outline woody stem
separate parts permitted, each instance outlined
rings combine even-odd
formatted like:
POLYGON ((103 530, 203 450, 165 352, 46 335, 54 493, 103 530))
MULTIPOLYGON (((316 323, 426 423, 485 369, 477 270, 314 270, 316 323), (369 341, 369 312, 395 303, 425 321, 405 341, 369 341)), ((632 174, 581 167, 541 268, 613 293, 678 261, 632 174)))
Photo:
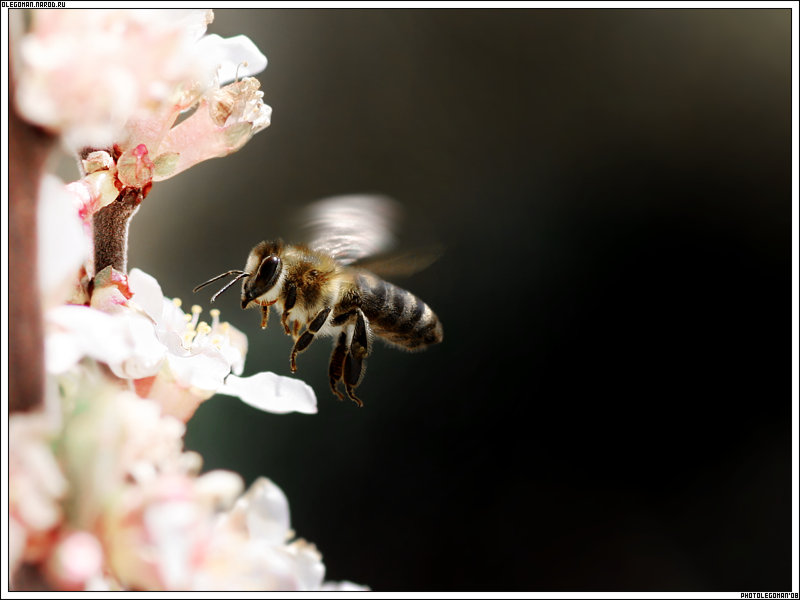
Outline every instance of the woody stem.
POLYGON ((131 219, 138 209, 143 197, 141 189, 136 188, 125 188, 118 196, 115 201, 99 210, 93 217, 94 257, 95 274, 110 265, 113 269, 122 273, 127 273, 128 230, 131 219))

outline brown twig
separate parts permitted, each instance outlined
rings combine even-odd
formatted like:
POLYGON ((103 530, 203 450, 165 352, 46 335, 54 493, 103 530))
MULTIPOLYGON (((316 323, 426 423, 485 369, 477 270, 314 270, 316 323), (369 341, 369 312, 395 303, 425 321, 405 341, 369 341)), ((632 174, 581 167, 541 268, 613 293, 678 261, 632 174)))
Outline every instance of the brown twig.
POLYGON ((110 265, 117 271, 126 273, 127 262, 128 232, 130 220, 138 209, 143 197, 142 190, 135 188, 125 188, 114 201, 96 212, 93 217, 94 257, 95 275, 110 265))

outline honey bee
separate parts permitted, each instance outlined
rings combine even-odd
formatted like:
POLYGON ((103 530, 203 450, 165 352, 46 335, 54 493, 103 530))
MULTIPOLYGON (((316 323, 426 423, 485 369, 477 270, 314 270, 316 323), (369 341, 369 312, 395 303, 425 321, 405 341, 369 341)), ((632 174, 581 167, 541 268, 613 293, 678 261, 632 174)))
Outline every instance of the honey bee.
POLYGON ((409 261, 388 262, 375 260, 374 256, 388 246, 391 239, 390 226, 396 215, 396 207, 390 200, 378 196, 346 196, 327 199, 309 206, 306 217, 313 241, 306 245, 285 244, 282 240, 260 242, 250 251, 244 270, 229 270, 197 286, 195 292, 215 281, 233 275, 234 279, 212 296, 211 302, 238 281, 242 279, 241 304, 243 309, 260 307, 262 329, 267 327, 271 307, 277 311, 286 334, 295 340, 290 356, 290 369, 295 373, 297 355, 307 349, 317 336, 333 336, 334 342, 328 371, 331 390, 342 401, 345 396, 339 389, 339 382, 343 384, 346 396, 361 407, 363 403, 354 392, 363 379, 374 334, 395 348, 410 351, 418 351, 443 340, 443 326, 433 310, 414 294, 383 279, 371 271, 397 272, 415 270, 425 265, 424 259, 409 267, 409 261))

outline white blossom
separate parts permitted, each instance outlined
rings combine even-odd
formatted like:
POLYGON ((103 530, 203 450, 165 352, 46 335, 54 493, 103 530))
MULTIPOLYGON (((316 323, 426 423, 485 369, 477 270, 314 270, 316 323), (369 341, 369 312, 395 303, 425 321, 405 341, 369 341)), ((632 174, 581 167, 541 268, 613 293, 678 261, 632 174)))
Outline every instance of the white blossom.
POLYGON ((20 42, 21 72, 18 79, 17 106, 26 119, 63 134, 68 146, 76 149, 87 146, 101 148, 122 141, 122 132, 129 122, 149 118, 145 115, 172 111, 172 106, 190 102, 221 82, 231 81, 237 74, 242 77, 254 74, 266 67, 266 59, 249 39, 241 35, 227 40, 215 35, 203 37, 207 26, 214 18, 211 10, 124 10, 34 11, 31 30, 20 42))
POLYGON ((157 399, 162 395, 164 403, 171 401, 168 412, 186 420, 201 402, 217 392, 241 398, 246 403, 262 410, 279 413, 296 411, 309 414, 316 412, 316 398, 312 389, 301 381, 269 373, 261 373, 248 377, 238 377, 243 371, 248 342, 243 333, 226 322, 220 322, 218 310, 211 311, 212 324, 199 320, 202 310, 196 305, 190 314, 183 313, 178 302, 164 298, 157 280, 140 270, 133 268, 128 281, 132 295, 131 306, 122 306, 112 314, 87 306, 65 305, 47 311, 46 365, 51 374, 60 374, 72 369, 85 356, 108 365, 113 373, 123 379, 138 380, 153 377, 143 395, 157 399))

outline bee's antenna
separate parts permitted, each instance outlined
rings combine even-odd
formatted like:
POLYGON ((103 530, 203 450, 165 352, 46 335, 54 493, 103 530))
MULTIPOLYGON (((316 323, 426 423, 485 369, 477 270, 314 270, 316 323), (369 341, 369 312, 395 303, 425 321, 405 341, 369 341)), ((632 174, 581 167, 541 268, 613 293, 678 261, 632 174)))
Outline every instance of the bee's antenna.
MULTIPOLYGON (((233 274, 242 275, 247 273, 241 270, 232 270, 221 274, 195 287, 193 290, 194 294, 204 287, 218 280, 233 274)), ((233 281, 237 281, 240 277, 239 277, 233 281)))
POLYGON ((215 302, 216 298, 225 291, 229 288, 235 283, 241 279, 250 275, 246 272, 241 272, 215 294, 212 297, 210 301, 211 303, 215 302))

